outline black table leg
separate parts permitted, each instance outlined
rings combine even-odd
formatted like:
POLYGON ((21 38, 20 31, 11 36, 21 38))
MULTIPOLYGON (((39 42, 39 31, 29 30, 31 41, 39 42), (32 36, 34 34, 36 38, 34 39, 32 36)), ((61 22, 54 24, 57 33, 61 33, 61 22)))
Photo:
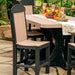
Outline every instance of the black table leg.
POLYGON ((64 40, 62 34, 62 29, 60 28, 56 29, 49 29, 51 30, 48 29, 51 33, 55 40, 55 49, 54 47, 52 54, 51 52, 50 61, 50 65, 55 66, 59 66, 63 68, 67 67, 66 66, 66 62, 63 56, 64 46, 64 40))
POLYGON ((64 58, 66 61, 67 63, 67 54, 68 50, 67 52, 68 48, 68 43, 70 43, 71 36, 69 35, 65 35, 67 36, 63 36, 65 41, 65 44, 64 49, 65 47, 64 52, 64 58))
POLYGON ((53 43, 53 39, 51 38, 53 38, 51 33, 50 30, 51 29, 43 29, 42 27, 41 31, 44 33, 45 37, 45 40, 50 41, 50 54, 51 54, 55 46, 53 43))

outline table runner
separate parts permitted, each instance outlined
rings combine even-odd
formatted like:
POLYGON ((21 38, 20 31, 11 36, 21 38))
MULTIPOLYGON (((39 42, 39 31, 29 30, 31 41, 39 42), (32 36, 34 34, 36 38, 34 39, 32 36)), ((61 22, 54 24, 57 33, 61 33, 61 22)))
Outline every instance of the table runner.
POLYGON ((67 22, 60 22, 53 19, 47 18, 44 16, 37 14, 33 14, 33 16, 45 19, 49 21, 57 22, 61 24, 62 24, 62 34, 65 35, 72 35, 68 32, 75 32, 75 22, 73 21, 68 20, 67 22))

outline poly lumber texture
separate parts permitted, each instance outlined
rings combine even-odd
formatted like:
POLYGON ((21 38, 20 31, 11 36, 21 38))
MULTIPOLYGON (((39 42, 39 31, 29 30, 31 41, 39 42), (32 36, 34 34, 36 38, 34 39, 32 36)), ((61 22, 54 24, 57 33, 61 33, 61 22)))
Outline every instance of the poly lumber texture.
POLYGON ((37 26, 41 28, 62 28, 62 25, 59 23, 54 22, 46 20, 47 19, 43 19, 32 15, 26 15, 27 24, 28 23, 29 23, 37 26))
POLYGON ((27 46, 41 46, 50 42, 46 41, 41 41, 43 42, 37 41, 26 40, 18 43, 17 42, 18 45, 27 46))
POLYGON ((21 13, 14 13, 14 20, 15 24, 16 36, 17 42, 23 41, 27 39, 27 34, 26 30, 25 21, 24 12, 19 12, 21 13))

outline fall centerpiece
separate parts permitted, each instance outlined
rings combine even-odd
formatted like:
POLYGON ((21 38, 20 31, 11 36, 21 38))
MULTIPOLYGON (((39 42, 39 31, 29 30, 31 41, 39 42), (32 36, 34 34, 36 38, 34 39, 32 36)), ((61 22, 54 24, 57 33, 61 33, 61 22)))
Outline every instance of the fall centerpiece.
POLYGON ((58 21, 67 21, 69 19, 67 19, 65 14, 64 13, 65 8, 64 7, 58 8, 56 8, 54 4, 52 5, 50 6, 52 7, 47 7, 47 3, 43 3, 42 10, 40 13, 42 15, 48 18, 52 18, 58 21))

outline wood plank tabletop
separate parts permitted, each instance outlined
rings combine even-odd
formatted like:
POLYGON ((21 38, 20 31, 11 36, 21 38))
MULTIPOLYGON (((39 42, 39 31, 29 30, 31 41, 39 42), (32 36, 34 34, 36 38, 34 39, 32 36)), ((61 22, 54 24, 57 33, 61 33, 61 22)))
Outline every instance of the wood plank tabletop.
POLYGON ((46 19, 41 18, 37 16, 30 15, 26 15, 26 19, 27 23, 29 23, 35 25, 36 25, 40 28, 62 28, 62 24, 56 22, 50 21, 46 19))

